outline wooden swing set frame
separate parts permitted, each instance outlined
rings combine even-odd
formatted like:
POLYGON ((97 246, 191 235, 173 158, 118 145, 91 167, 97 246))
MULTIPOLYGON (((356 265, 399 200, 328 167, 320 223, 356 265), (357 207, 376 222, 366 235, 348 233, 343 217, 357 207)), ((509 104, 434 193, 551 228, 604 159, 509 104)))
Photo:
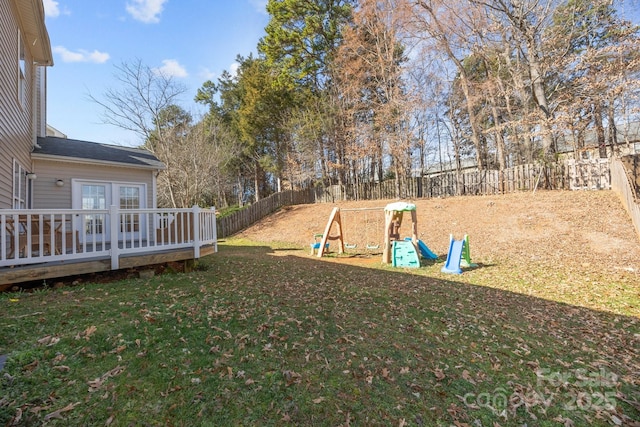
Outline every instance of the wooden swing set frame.
MULTIPOLYGON (((391 263, 391 249, 393 241, 401 239, 399 230, 402 223, 403 215, 403 210, 389 210, 383 207, 372 207, 370 208, 353 208, 341 209, 345 212, 350 211, 361 211, 384 210, 385 217, 384 240, 382 262, 387 264, 391 263)), ((317 250, 317 257, 322 257, 327 249, 327 242, 336 240, 339 254, 345 253, 345 247, 341 210, 339 207, 334 207, 330 215, 317 250), (337 226, 337 234, 329 235, 335 223, 337 226)), ((412 242, 417 248, 417 215, 415 209, 410 211, 412 224, 411 237, 412 242)))

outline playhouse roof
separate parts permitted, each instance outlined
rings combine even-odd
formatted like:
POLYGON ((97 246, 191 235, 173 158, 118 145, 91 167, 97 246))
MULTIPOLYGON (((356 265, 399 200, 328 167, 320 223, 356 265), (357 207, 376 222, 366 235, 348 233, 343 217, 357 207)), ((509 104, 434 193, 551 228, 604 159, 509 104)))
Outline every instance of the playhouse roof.
POLYGON ((415 211, 416 209, 416 205, 414 204, 403 202, 395 202, 393 203, 387 204, 384 209, 386 211, 415 211))

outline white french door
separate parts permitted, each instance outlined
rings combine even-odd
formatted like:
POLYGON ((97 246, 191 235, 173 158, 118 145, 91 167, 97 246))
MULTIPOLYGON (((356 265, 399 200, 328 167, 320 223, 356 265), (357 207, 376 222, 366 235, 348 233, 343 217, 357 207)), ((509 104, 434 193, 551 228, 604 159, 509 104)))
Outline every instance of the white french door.
MULTIPOLYGON (((138 209, 145 208, 146 195, 145 184, 129 183, 119 183, 80 181, 73 181, 73 209, 98 210, 108 209, 113 203, 122 209, 138 209)), ((85 242, 95 242, 108 241, 110 234, 110 221, 106 214, 90 214, 83 217, 79 225, 81 232, 85 234, 85 242)), ((137 239, 141 230, 145 227, 145 216, 133 213, 124 215, 120 223, 118 234, 118 241, 137 239)))

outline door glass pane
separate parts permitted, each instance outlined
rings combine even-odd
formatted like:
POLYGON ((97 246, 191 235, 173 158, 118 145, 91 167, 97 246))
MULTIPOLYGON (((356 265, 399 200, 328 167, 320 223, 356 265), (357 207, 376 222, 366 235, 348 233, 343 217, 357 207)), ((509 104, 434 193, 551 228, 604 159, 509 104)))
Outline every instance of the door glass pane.
MULTIPOLYGON (((120 205, 120 209, 140 209, 140 187, 133 187, 121 186, 119 191, 120 205)), ((132 214, 128 215, 125 215, 122 227, 125 232, 139 231, 139 214, 132 214)))
MULTIPOLYGON (((95 209, 106 209, 106 187, 103 185, 92 185, 82 184, 82 209, 92 210, 95 209)), ((100 234, 104 232, 103 215, 86 215, 85 232, 88 234, 100 234)))

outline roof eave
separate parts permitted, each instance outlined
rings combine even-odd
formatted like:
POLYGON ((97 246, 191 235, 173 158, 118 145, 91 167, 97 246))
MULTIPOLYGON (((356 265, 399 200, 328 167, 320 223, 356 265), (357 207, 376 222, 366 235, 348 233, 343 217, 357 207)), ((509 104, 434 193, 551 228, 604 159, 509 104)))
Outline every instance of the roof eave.
POLYGON ((53 66, 53 61, 52 50, 48 33, 45 22, 45 17, 43 4, 41 0, 11 0, 20 22, 20 26, 23 32, 23 36, 33 57, 33 61, 38 65, 45 66, 53 66))
POLYGON ((64 156, 47 154, 32 153, 31 155, 33 160, 45 160, 83 164, 91 164, 105 166, 110 166, 130 168, 154 170, 154 171, 167 169, 165 165, 139 165, 128 163, 108 161, 64 156))

